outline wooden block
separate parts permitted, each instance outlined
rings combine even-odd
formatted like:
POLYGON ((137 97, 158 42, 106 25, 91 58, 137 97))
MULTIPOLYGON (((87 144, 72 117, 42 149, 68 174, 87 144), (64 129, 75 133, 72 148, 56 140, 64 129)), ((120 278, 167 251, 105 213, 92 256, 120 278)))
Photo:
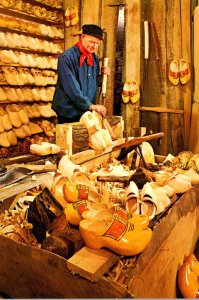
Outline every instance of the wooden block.
POLYGON ((96 250, 86 247, 84 247, 69 259, 67 261, 67 265, 68 269, 93 282, 97 282, 101 277, 103 274, 107 272, 110 268, 119 258, 118 256, 113 253, 109 251, 104 249, 96 250))
POLYGON ((78 122, 74 123, 62 124, 57 124, 56 127, 56 144, 63 150, 67 150, 69 156, 70 155, 89 149, 88 140, 88 133, 87 129, 78 122))
POLYGON ((122 116, 107 116, 106 118, 110 125, 115 136, 115 139, 118 139, 123 138, 124 134, 124 121, 122 116))

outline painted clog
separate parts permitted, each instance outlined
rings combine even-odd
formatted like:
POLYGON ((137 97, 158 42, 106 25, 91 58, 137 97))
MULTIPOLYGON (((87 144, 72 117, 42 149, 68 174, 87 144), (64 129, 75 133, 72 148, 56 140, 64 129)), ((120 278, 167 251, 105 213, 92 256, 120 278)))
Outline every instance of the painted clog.
POLYGON ((71 24, 70 16, 71 12, 71 8, 69 7, 67 7, 65 12, 64 19, 66 28, 67 26, 68 28, 71 24))
POLYGON ((69 202, 76 202, 82 200, 88 200, 89 188, 87 185, 77 184, 69 182, 66 182, 63 187, 63 192, 65 200, 69 202))
POLYGON ((136 103, 140 98, 140 91, 139 86, 137 81, 132 81, 131 83, 130 81, 129 90, 129 96, 132 103, 136 103))
POLYGON ((138 254, 142 252, 148 245, 151 239, 152 235, 152 231, 149 229, 141 229, 140 227, 136 227, 131 223, 127 221, 117 215, 115 215, 111 222, 101 221, 87 220, 85 219, 81 221, 79 226, 80 234, 86 246, 87 246, 93 249, 100 249, 104 247, 109 249, 120 255, 130 256, 138 254))
POLYGON ((64 211, 67 220, 70 224, 78 226, 80 222, 83 218, 82 219, 82 214, 83 212, 88 210, 88 208, 87 204, 85 200, 81 201, 79 201, 75 203, 71 203, 65 206, 64 211))
POLYGON ((185 59, 180 59, 179 67, 180 71, 179 70, 180 74, 180 80, 181 84, 185 84, 190 80, 191 76, 191 74, 189 64, 185 59))
POLYGON ((79 18, 78 11, 76 6, 72 6, 71 8, 70 17, 70 21, 72 26, 74 26, 78 24, 79 20, 79 18))
POLYGON ((179 79, 180 81, 179 76, 180 78, 179 69, 179 64, 177 60, 173 60, 170 62, 169 71, 168 77, 170 81, 173 85, 178 85, 179 83, 179 79))
POLYGON ((122 92, 122 99, 124 103, 128 103, 130 99, 129 93, 130 83, 131 82, 126 81, 124 84, 122 92))
POLYGON ((115 215, 120 217, 121 218, 125 221, 128 221, 136 226, 138 226, 141 228, 147 228, 149 224, 149 217, 145 215, 135 214, 134 214, 131 216, 129 215, 127 211, 120 207, 116 206, 117 207, 112 207, 108 209, 103 209, 99 210, 94 209, 92 210, 88 210, 84 212, 83 211, 82 218, 84 219, 96 221, 111 221, 114 217, 115 215))

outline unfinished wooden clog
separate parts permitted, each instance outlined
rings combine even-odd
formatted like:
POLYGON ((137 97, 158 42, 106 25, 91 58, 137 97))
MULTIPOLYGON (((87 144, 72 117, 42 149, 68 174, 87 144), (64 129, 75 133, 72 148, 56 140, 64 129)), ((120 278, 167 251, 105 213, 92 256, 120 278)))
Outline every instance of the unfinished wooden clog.
POLYGON ((7 105, 6 110, 8 114, 10 120, 13 127, 18 128, 22 126, 22 122, 19 116, 18 110, 17 112, 12 105, 7 105))
POLYGON ((13 130, 9 130, 11 131, 7 131, 7 137, 10 144, 11 145, 16 145, 17 143, 17 138, 13 130))
POLYGON ((13 126, 13 130, 17 138, 23 139, 26 138, 26 132, 24 130, 23 126, 22 126, 18 128, 14 128, 13 126))
POLYGON ((5 131, 1 133, 0 134, 0 146, 3 147, 7 148, 10 147, 11 144, 10 143, 8 139, 8 136, 6 131, 5 131))
POLYGON ((5 130, 7 131, 12 129, 12 124, 8 115, 3 109, 3 108, 0 107, 0 118, 1 118, 4 129, 5 130))

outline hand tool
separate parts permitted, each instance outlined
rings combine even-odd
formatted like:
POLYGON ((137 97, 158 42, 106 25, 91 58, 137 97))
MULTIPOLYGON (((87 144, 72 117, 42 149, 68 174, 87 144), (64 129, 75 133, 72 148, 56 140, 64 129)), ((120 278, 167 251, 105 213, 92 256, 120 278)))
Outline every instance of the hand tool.
POLYGON ((46 165, 38 166, 35 169, 33 165, 33 169, 30 169, 31 166, 29 164, 29 168, 25 167, 14 167, 9 169, 5 171, 3 175, 0 176, 0 188, 11 184, 19 181, 27 177, 28 176, 33 175, 39 173, 44 173, 49 172, 56 171, 57 167, 58 166, 51 164, 53 165, 46 165))
POLYGON ((118 7, 117 27, 116 38, 115 59, 115 68, 114 89, 114 104, 113 111, 114 115, 121 115, 121 111, 122 95, 121 97, 123 85, 122 81, 123 73, 123 59, 125 48, 124 49, 125 41, 125 3, 112 3, 114 4, 110 4, 107 6, 114 7, 118 7))
POLYGON ((148 68, 149 52, 149 23, 148 21, 144 21, 144 58, 145 62, 144 75, 144 89, 147 89, 148 85, 148 68))

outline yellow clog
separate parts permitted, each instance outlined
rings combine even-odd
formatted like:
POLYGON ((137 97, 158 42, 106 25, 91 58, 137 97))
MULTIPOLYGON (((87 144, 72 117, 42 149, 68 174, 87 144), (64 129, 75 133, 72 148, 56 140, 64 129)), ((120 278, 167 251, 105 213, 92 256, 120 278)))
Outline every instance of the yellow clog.
POLYGON ((185 258, 184 263, 189 263, 189 264, 193 269, 193 270, 197 275, 198 277, 199 275, 199 262, 194 254, 191 254, 189 255, 185 258))
POLYGON ((84 219, 96 221, 111 221, 114 217, 116 215, 120 217, 125 221, 128 221, 133 224, 142 228, 147 228, 149 224, 149 218, 147 215, 133 214, 131 217, 129 214, 126 210, 120 207, 116 206, 117 207, 112 207, 108 209, 100 209, 102 210, 97 209, 93 209, 85 211, 82 214, 82 218, 84 219))
POLYGON ((191 78, 191 74, 189 64, 185 59, 180 59, 179 67, 180 71, 179 70, 180 74, 180 81, 182 84, 186 84, 190 79, 191 78))
POLYGON ((148 245, 151 239, 152 235, 152 231, 149 229, 143 229, 139 227, 135 227, 134 224, 124 220, 124 219, 117 215, 115 215, 112 221, 99 221, 89 220, 85 219, 81 221, 79 226, 80 234, 86 246, 87 246, 93 249, 100 249, 104 247, 109 249, 120 255, 131 256, 136 255, 142 252, 148 245))
POLYGON ((131 83, 130 81, 129 92, 130 99, 132 103, 136 103, 140 98, 140 91, 139 86, 137 82, 138 81, 132 81, 131 83))
POLYGON ((129 92, 129 90, 130 84, 127 80, 124 84, 122 92, 122 99, 124 103, 128 103, 130 99, 129 92))
POLYGON ((65 206, 64 211, 67 220, 70 224, 78 226, 80 222, 82 219, 82 214, 87 210, 88 210, 87 204, 85 200, 83 200, 75 203, 71 203, 65 206))
POLYGON ((70 17, 70 21, 72 26, 74 26, 78 24, 79 20, 79 18, 78 11, 76 6, 72 6, 71 8, 70 17))
POLYGON ((177 60, 172 60, 170 63, 169 69, 169 73, 168 75, 170 82, 174 85, 178 85, 179 83, 179 64, 177 60))
POLYGON ((64 19, 66 28, 67 26, 68 28, 71 24, 70 16, 71 12, 71 8, 69 7, 67 7, 65 12, 64 19))
POLYGON ((190 263, 185 262, 180 268, 178 272, 178 284, 183 297, 186 298, 198 298, 199 296, 199 288, 198 275, 194 272, 193 268, 188 264, 190 263))
POLYGON ((88 200, 89 187, 87 185, 77 184, 69 182, 66 182, 63 187, 63 191, 65 200, 69 202, 74 202, 82 200, 88 200))

